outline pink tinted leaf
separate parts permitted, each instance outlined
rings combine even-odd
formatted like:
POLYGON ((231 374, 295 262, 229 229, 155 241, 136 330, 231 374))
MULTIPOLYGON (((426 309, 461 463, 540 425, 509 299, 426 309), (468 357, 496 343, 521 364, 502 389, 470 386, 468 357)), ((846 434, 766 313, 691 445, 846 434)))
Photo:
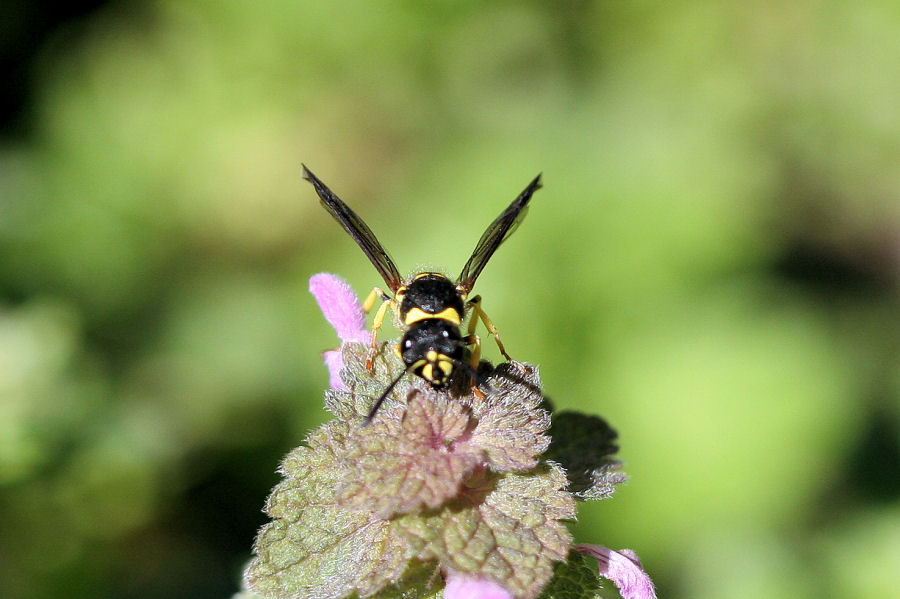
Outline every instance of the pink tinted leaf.
POLYGON ((484 451, 488 467, 495 472, 509 472, 529 470, 537 465, 539 456, 547 450, 551 439, 545 434, 550 424, 550 414, 540 407, 543 399, 539 374, 536 367, 512 361, 501 365, 488 377, 485 386, 487 395, 484 401, 473 401, 472 409, 477 423, 466 443, 471 447, 484 451))
POLYGON ((500 581, 518 599, 535 599, 552 576, 555 562, 565 561, 571 546, 571 535, 562 521, 575 516, 575 501, 564 489, 567 482, 564 474, 557 466, 550 464, 526 475, 508 473, 500 475, 485 473, 481 481, 470 479, 466 481, 466 490, 447 509, 403 516, 395 520, 397 533, 404 537, 419 559, 437 561, 445 571, 461 572, 471 576, 500 581))
POLYGON ((436 508, 457 494, 465 476, 481 463, 481 453, 467 451, 465 447, 456 447, 453 442, 466 433, 469 419, 460 403, 440 398, 432 390, 411 392, 406 410, 385 411, 369 426, 359 428, 351 438, 344 459, 349 472, 339 493, 339 501, 346 506, 370 510, 386 518, 425 507, 436 508))

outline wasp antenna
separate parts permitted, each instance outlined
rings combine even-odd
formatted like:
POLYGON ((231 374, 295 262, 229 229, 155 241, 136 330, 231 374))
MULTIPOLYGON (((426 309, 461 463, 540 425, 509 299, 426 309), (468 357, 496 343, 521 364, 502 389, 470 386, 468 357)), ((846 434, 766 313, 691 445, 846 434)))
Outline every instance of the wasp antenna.
POLYGON ((376 401, 363 421, 363 426, 369 426, 381 405, 396 385, 401 379, 409 371, 409 367, 407 367, 395 378, 376 401))

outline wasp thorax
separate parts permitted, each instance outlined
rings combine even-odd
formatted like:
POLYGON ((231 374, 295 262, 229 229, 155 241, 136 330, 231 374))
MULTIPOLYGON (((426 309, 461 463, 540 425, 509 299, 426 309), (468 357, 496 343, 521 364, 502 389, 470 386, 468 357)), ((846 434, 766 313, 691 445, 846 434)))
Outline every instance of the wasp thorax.
POLYGON ((408 369, 425 379, 433 385, 438 387, 446 385, 456 364, 460 363, 463 357, 464 345, 458 328, 447 321, 436 319, 430 319, 415 323, 405 334, 401 342, 401 355, 408 369))
POLYGON ((463 300, 455 284, 445 276, 438 273, 421 273, 415 277, 403 290, 402 294, 398 292, 399 310, 403 324, 408 326, 419 320, 427 318, 440 318, 459 325, 464 312, 464 305, 463 300))

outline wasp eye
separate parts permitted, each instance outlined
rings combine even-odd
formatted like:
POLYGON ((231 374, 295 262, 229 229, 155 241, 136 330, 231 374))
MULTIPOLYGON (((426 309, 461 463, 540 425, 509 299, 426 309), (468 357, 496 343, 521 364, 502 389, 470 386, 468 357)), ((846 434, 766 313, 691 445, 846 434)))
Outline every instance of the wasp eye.
POLYGON ((449 337, 449 332, 447 330, 443 330, 442 333, 443 337, 449 337))
POLYGON ((404 345, 407 349, 408 348, 412 346, 412 341, 411 339, 407 339, 406 341, 405 339, 404 345))

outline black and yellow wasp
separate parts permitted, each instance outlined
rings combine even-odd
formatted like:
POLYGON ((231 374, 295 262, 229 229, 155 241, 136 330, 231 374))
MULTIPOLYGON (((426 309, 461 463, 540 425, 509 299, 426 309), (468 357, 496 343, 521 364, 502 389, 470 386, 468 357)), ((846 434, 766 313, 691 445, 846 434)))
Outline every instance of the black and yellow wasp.
POLYGON ((486 229, 455 283, 443 274, 432 272, 420 272, 404 280, 389 255, 363 220, 353 211, 304 165, 303 177, 313 185, 323 205, 357 243, 373 264, 394 296, 390 297, 376 286, 362 304, 368 314, 379 297, 384 301, 374 316, 372 328, 372 348, 367 366, 371 368, 376 346, 377 333, 389 307, 393 309, 398 325, 405 330, 398 350, 406 367, 377 400, 366 418, 366 422, 371 421, 383 401, 406 372, 411 372, 426 380, 435 388, 446 387, 455 368, 462 367, 477 379, 476 370, 480 357, 480 340, 475 333, 476 324, 480 319, 496 342, 504 358, 510 359, 499 337, 498 331, 482 309, 480 296, 467 299, 478 277, 492 255, 524 218, 530 197, 541 187, 540 174, 517 197, 486 229), (467 333, 464 338, 459 331, 466 314, 471 312, 467 333), (469 362, 463 361, 466 347, 471 347, 469 362))

